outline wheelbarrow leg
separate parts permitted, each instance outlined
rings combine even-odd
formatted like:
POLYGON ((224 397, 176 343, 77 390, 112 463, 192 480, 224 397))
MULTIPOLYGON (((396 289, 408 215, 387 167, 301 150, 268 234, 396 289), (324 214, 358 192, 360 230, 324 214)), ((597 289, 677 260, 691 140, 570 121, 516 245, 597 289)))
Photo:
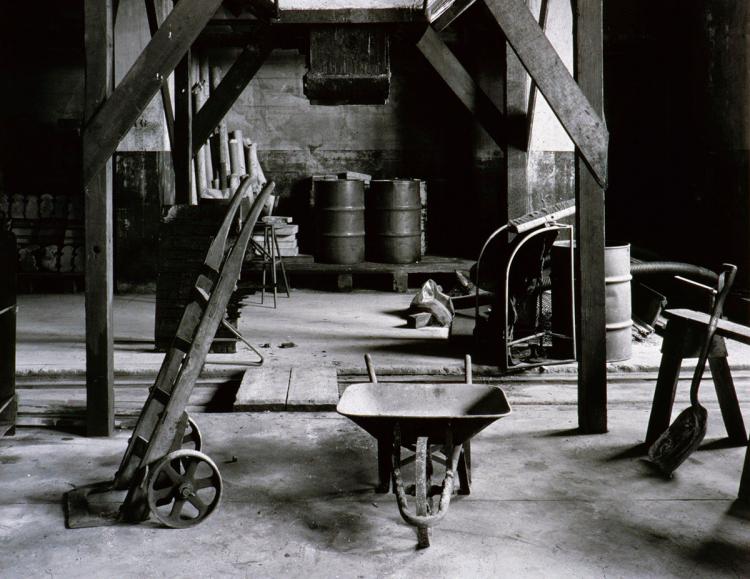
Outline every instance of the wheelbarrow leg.
POLYGON ((381 494, 388 493, 391 488, 391 482, 393 469, 391 456, 392 452, 393 441, 390 439, 378 438, 378 475, 379 481, 375 491, 381 494))
POLYGON ((471 456, 470 441, 467 440, 463 445, 463 449, 461 453, 458 465, 459 489, 459 494, 464 495, 469 495, 471 491, 471 456))

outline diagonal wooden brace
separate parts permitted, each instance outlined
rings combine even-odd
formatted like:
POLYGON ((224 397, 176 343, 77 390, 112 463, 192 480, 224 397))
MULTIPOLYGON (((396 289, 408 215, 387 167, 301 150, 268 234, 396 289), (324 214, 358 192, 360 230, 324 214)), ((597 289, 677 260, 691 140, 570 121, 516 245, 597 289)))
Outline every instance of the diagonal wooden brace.
POLYGON ((547 101, 575 145, 600 186, 606 189, 609 133, 604 122, 592 106, 564 64, 523 0, 484 0, 521 62, 547 101))
POLYGON ((507 136, 504 116, 491 100, 474 81, 470 75, 433 28, 428 26, 416 46, 467 109, 475 115, 477 121, 504 151, 506 146, 507 136))
POLYGON ((83 162, 83 181, 84 187, 115 151, 118 144, 135 122, 153 97, 161 88, 163 79, 172 73, 195 39, 221 4, 223 0, 180 0, 115 90, 91 119, 84 129, 83 162))

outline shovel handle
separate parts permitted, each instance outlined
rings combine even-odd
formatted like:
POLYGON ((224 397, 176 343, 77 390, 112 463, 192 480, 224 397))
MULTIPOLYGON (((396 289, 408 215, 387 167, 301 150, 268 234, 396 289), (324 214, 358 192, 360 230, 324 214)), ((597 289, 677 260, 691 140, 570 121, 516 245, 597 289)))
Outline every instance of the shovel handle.
POLYGON ((694 373, 691 384, 690 394, 691 406, 698 406, 698 391, 704 372, 711 344, 720 319, 721 319, 724 303, 729 292, 733 284, 737 269, 736 265, 724 263, 719 277, 716 290, 717 294, 713 306, 710 319, 707 327, 705 340, 702 345, 698 361, 694 373))

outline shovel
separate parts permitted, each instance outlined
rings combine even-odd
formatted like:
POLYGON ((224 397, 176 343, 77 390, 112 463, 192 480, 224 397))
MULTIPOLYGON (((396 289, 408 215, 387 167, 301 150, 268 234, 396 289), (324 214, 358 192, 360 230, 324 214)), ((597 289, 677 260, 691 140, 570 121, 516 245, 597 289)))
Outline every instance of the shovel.
POLYGON ((733 283, 737 267, 730 264, 723 264, 723 269, 718 281, 715 301, 691 384, 690 395, 691 406, 680 413, 677 418, 649 449, 648 457, 665 475, 670 476, 700 444, 705 436, 707 424, 707 410, 698 402, 698 394, 712 340, 722 314, 724 302, 733 283))

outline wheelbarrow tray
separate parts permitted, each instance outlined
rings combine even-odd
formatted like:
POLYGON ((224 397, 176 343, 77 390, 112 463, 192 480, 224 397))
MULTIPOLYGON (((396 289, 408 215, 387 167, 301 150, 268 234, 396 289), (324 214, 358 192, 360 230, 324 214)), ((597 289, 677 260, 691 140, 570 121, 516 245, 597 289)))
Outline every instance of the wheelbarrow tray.
POLYGON ((353 384, 346 389, 337 406, 337 411, 353 421, 379 440, 386 441, 392 439, 395 424, 400 424, 402 445, 414 444, 418 437, 429 437, 431 444, 445 443, 446 432, 451 431, 453 445, 460 445, 498 419, 510 414, 511 410, 503 391, 496 386, 481 384, 451 383, 435 383, 371 382, 353 384))

